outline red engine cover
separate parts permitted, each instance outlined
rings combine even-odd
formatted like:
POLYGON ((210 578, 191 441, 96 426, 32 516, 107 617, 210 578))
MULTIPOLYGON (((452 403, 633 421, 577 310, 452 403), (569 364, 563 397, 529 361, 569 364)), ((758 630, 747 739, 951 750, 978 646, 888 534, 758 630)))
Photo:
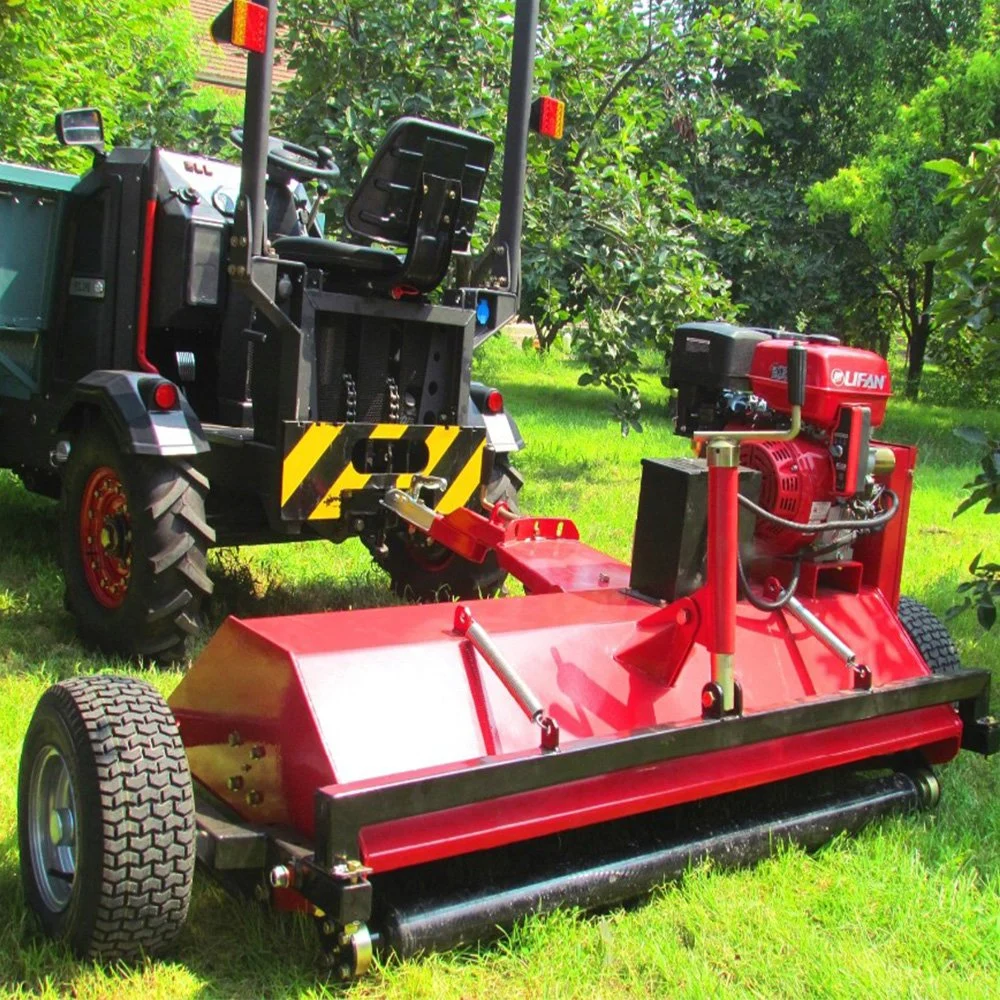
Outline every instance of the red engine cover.
MULTIPOLYGON (((861 405, 871 408, 871 426, 876 427, 882 423, 891 388, 887 361, 874 352, 837 345, 806 343, 807 356, 805 401, 802 412, 803 421, 831 429, 837 425, 839 407, 846 405, 861 405)), ((767 402, 772 409, 784 412, 790 411, 787 392, 787 356, 790 340, 772 339, 758 343, 752 358, 750 377, 752 391, 767 402)))
MULTIPOLYGON (((748 442, 742 446, 740 460, 743 465, 759 470, 762 475, 760 505, 781 517, 804 524, 826 518, 834 492, 834 473, 833 462, 827 450, 816 443, 797 439, 789 442, 748 442)), ((784 555, 796 552, 810 541, 810 537, 775 525, 759 517, 755 537, 763 555, 784 555)))

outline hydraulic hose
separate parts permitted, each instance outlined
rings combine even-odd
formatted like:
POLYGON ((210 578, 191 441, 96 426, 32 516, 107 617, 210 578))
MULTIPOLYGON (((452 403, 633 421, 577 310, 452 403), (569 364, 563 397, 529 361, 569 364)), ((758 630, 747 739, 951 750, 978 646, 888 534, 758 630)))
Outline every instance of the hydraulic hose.
POLYGON ((766 612, 777 611, 784 607, 794 595, 799 581, 802 561, 800 556, 795 559, 792 575, 787 586, 775 601, 768 601, 753 593, 743 568, 742 561, 738 555, 737 562, 737 571, 740 588, 743 595, 753 607, 766 612))
MULTIPOLYGON (((786 519, 772 513, 740 493, 739 502, 759 516, 782 528, 806 534, 818 534, 831 531, 869 532, 883 528, 899 511, 900 503, 897 494, 888 488, 882 494, 888 496, 892 504, 888 509, 871 518, 848 521, 833 521, 816 524, 804 524, 786 519)), ((802 559, 800 555, 795 561, 793 572, 788 585, 776 600, 768 601, 754 594, 745 573, 741 559, 737 560, 738 579, 741 591, 750 604, 759 610, 771 612, 782 609, 794 594, 799 581, 802 559)), ((811 554, 820 554, 844 544, 839 542, 811 554)))
POLYGON ((891 499, 891 507, 872 518, 853 520, 832 521, 813 524, 805 524, 783 518, 770 512, 742 494, 739 495, 739 502, 758 516, 782 528, 806 534, 820 534, 829 531, 864 531, 869 532, 883 527, 899 512, 900 502, 896 492, 886 488, 882 493, 891 499))

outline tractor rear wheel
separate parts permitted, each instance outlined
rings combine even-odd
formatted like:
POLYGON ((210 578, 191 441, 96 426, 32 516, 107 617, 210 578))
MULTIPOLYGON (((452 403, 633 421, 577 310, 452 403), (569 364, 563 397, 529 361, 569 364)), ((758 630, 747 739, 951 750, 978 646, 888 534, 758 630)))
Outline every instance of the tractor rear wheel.
MULTIPOLYGON (((481 565, 467 560, 436 543, 431 543, 418 533, 412 534, 402 525, 386 536, 387 551, 375 557, 381 566, 390 574, 393 592, 410 601, 427 602, 471 599, 496 596, 508 574, 499 567, 495 555, 491 552, 481 565)), ((503 501, 513 513, 520 513, 517 498, 521 479, 502 460, 497 459, 485 497, 492 504, 503 501)))
POLYGON ((67 942, 79 957, 109 960, 128 958, 167 945, 183 927, 189 905, 196 855, 195 811, 192 782, 176 722, 161 695, 147 683, 133 678, 100 675, 70 679, 48 689, 37 705, 23 744, 18 783, 18 825, 21 877, 27 901, 48 936, 67 942))
POLYGON ((960 658, 949 631, 939 618, 924 604, 908 596, 901 596, 897 613, 902 624, 933 674, 951 674, 961 669, 960 658))
POLYGON ((75 616, 80 637, 103 651, 127 657, 171 662, 182 656, 185 639, 199 628, 201 606, 213 588, 206 571, 207 549, 215 537, 204 516, 208 480, 183 460, 122 454, 107 429, 91 425, 74 444, 63 474, 60 549, 66 588, 66 608, 75 616))

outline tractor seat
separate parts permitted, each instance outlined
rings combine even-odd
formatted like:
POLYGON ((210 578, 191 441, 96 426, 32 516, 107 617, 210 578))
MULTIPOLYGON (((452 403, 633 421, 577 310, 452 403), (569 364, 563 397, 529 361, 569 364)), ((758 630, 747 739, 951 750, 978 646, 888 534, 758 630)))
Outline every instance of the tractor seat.
POLYGON ((272 245, 281 258, 302 263, 308 266, 332 270, 346 270, 379 277, 392 277, 403 270, 403 261, 401 257, 389 250, 375 247, 305 236, 283 236, 274 238, 272 245))

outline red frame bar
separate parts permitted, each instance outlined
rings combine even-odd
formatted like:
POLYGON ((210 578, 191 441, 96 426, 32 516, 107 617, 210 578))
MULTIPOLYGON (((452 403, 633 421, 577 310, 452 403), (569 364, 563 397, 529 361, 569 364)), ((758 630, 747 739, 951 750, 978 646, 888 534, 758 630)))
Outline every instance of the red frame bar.
MULTIPOLYGON (((960 720, 948 706, 935 706, 910 712, 701 755, 690 756, 479 803, 368 826, 360 832, 360 850, 364 863, 382 872, 573 829, 761 785, 808 773, 919 748, 931 764, 949 760, 958 752, 962 729, 960 720)), ((338 786, 341 793, 351 786, 338 786)))
POLYGON ((143 371, 154 374, 159 374, 158 368, 150 362, 146 354, 149 322, 152 262, 155 230, 156 198, 148 199, 145 207, 141 273, 138 306, 135 353, 138 366, 143 371))

